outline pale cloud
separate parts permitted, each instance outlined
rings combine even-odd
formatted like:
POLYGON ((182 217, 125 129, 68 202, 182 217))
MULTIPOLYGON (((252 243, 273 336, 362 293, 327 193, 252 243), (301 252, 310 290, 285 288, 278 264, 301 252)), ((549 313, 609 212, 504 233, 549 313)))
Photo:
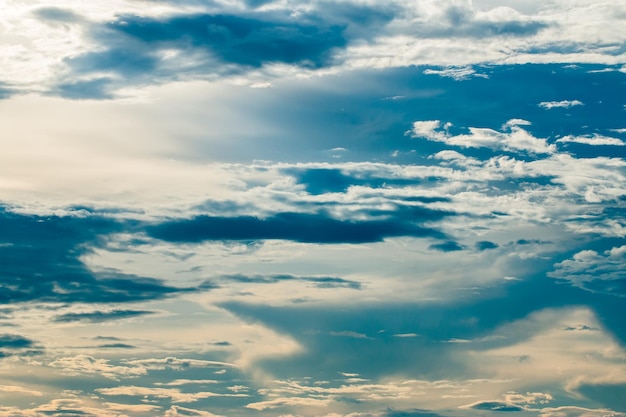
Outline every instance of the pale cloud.
POLYGON ((180 386, 184 385, 201 384, 215 384, 219 381, 215 380, 202 380, 182 379, 178 379, 167 383, 155 383, 155 385, 164 386, 180 386))
POLYGON ((539 102, 538 106, 548 110, 555 108, 569 108, 577 106, 582 106, 585 104, 578 100, 564 100, 560 101, 539 102))
POLYGON ((154 358, 146 359, 124 360, 124 363, 138 368, 153 370, 163 370, 168 369, 177 370, 181 370, 189 368, 231 368, 236 366, 234 364, 225 362, 196 359, 184 359, 173 357, 168 357, 166 358, 154 358))
POLYGON ((298 397, 280 397, 272 400, 256 402, 248 404, 244 407, 261 411, 269 409, 273 409, 287 407, 326 407, 330 404, 330 399, 322 399, 298 397))
POLYGON ((520 122, 515 120, 506 123, 504 132, 498 131, 488 128, 468 127, 469 134, 454 135, 449 133, 450 123, 443 124, 437 120, 432 120, 428 121, 415 121, 412 128, 408 133, 414 138, 422 138, 464 148, 476 148, 485 147, 498 150, 517 151, 526 151, 531 153, 544 154, 554 153, 557 147, 548 144, 546 139, 537 138, 533 136, 528 132, 520 127, 520 122))
MULTIPOLYGON (((0 417, 36 417, 52 415, 79 415, 103 417, 120 417, 119 409, 114 408, 108 408, 93 399, 60 398, 52 400, 48 403, 37 406, 33 408, 25 409, 17 407, 6 407, 0 406, 0 417)), ((134 408, 131 406, 125 410, 129 411, 134 408)), ((134 411, 146 411, 139 408, 134 411)), ((149 410, 154 411, 155 407, 149 410)))
POLYGON ((626 357, 626 353, 607 331, 574 332, 563 330, 573 324, 581 324, 591 328, 601 328, 593 312, 584 308, 545 309, 534 313, 527 317, 495 330, 493 333, 506 336, 519 333, 527 335, 517 343, 492 349, 471 351, 467 353, 474 367, 500 378, 515 378, 518 387, 546 384, 556 384, 562 390, 573 393, 584 383, 626 383, 626 368, 623 361, 626 357))
POLYGON ((173 405, 170 409, 165 412, 164 417, 222 417, 222 416, 206 411, 186 408, 179 406, 173 405))
POLYGON ((620 139, 597 134, 586 136, 573 136, 569 135, 556 140, 557 143, 578 143, 597 146, 600 145, 625 146, 626 143, 620 139))
POLYGON ((594 409, 572 406, 562 406, 553 408, 549 407, 541 409, 539 416, 542 417, 626 417, 625 413, 618 412, 607 409, 594 409))
POLYGON ((195 402, 201 399, 216 397, 248 397, 248 394, 225 394, 203 391, 199 391, 191 393, 185 393, 178 389, 172 388, 160 388, 133 386, 121 386, 110 388, 99 388, 95 390, 103 395, 112 396, 130 396, 162 398, 167 398, 176 403, 186 403, 195 402))
POLYGON ((48 367, 59 368, 65 373, 71 375, 92 374, 101 375, 107 378, 117 380, 121 378, 138 377, 147 374, 147 368, 144 366, 133 364, 129 366, 119 365, 112 365, 109 360, 96 358, 86 355, 76 355, 78 356, 60 358, 48 363, 48 367))
POLYGON ((473 77, 490 78, 485 74, 477 73, 475 69, 466 65, 465 67, 454 67, 446 68, 441 70, 429 69, 424 70, 423 73, 427 75, 438 75, 442 77, 448 77, 458 81, 462 81, 473 77))
POLYGON ((626 281, 626 272, 623 267, 626 263, 626 245, 618 247, 614 247, 603 252, 599 253, 593 250, 586 250, 578 252, 571 258, 555 264, 555 270, 548 273, 548 276, 561 280, 569 281, 573 285, 593 292, 597 291, 604 292, 618 296, 623 296, 623 292, 621 289, 626 281))
POLYGON ((26 395, 37 396, 38 397, 43 395, 43 393, 39 391, 33 390, 28 389, 22 386, 0 385, 0 392, 2 392, 12 394, 21 394, 26 395))

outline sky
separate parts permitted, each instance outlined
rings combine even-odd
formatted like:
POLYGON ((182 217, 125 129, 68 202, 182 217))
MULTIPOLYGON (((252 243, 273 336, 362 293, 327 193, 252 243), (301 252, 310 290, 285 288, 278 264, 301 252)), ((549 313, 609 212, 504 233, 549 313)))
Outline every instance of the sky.
POLYGON ((626 3, 620 0, 151 0, 1 0, 0 12, 0 417, 178 417, 502 417, 626 417, 626 3))

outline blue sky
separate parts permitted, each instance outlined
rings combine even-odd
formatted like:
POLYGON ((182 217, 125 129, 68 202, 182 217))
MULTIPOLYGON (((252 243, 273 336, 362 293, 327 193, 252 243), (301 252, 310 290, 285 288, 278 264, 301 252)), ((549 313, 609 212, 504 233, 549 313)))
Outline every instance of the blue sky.
POLYGON ((6 0, 0 14, 0 113, 2 117, 0 172, 0 417, 135 416, 429 417, 498 416, 509 413, 522 417, 626 417, 626 100, 626 5, 621 1, 561 0, 324 1, 320 0, 135 0, 47 2, 6 0))

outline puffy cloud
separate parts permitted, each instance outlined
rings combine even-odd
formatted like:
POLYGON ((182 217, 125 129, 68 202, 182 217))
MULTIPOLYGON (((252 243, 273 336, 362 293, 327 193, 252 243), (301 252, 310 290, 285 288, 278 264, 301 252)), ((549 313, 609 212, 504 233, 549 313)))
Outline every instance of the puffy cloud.
POLYGON ((626 245, 618 247, 614 247, 603 252, 599 253, 593 250, 586 250, 578 252, 571 258, 555 264, 555 270, 548 273, 550 277, 568 282, 577 287, 594 292, 600 292, 610 294, 617 296, 623 296, 626 285, 626 272, 623 267, 626 262, 626 245))
POLYGON ((96 311, 77 313, 67 313, 55 317, 53 321, 60 322, 87 322, 96 323, 117 320, 128 319, 153 314, 153 311, 139 310, 113 310, 109 311, 96 311))
POLYGON ((86 355, 76 355, 78 356, 60 358, 48 363, 48 366, 55 368, 60 368, 64 373, 75 376, 87 374, 88 375, 100 375, 106 378, 117 380, 121 378, 135 378, 147 374, 147 368, 140 365, 131 364, 130 366, 122 365, 112 365, 109 360, 96 358, 86 355))
POLYGON ((547 407, 542 409, 540 413, 540 417, 611 417, 625 417, 626 413, 617 412, 607 409, 592 409, 574 406, 564 406, 560 407, 547 407))
POLYGON ((556 143, 577 143, 598 146, 602 145, 615 146, 625 146, 626 144, 621 139, 610 137, 605 136, 597 134, 586 136, 572 136, 570 135, 557 139, 556 143))
POLYGON ((184 403, 197 402, 198 400, 215 397, 247 397, 247 394, 233 394, 229 393, 223 394, 201 391, 190 393, 185 393, 178 389, 174 388, 161 388, 132 386, 121 386, 110 388, 99 388, 95 390, 99 393, 108 396, 128 396, 132 397, 136 396, 141 397, 166 398, 170 399, 173 403, 184 403))
POLYGON ((585 104, 578 100, 563 100, 561 101, 557 101, 539 102, 538 106, 547 110, 555 108, 569 108, 577 106, 582 106, 585 104))
POLYGON ((327 399, 321 399, 301 397, 280 397, 272 400, 250 403, 246 405, 246 408, 254 409, 259 411, 286 407, 327 407, 331 401, 327 399))
POLYGON ((170 409, 165 412, 164 417, 184 417, 182 416, 189 417, 222 417, 218 415, 211 413, 207 411, 199 410, 192 409, 179 406, 173 405, 170 409))
POLYGON ((179 370, 190 368, 231 368, 235 366, 234 364, 223 362, 198 359, 182 359, 174 357, 169 357, 165 358, 135 359, 123 361, 130 366, 153 370, 162 370, 166 369, 179 370))
POLYGON ((556 152, 556 147, 552 144, 548 144, 546 139, 537 138, 533 136, 525 130, 519 127, 520 123, 515 121, 509 121, 505 126, 505 131, 502 132, 487 128, 483 128, 469 127, 469 134, 465 134, 455 135, 450 133, 451 123, 442 124, 439 120, 431 120, 429 121, 417 121, 413 123, 413 127, 408 133, 415 138, 421 138, 463 148, 478 148, 485 147, 497 150, 503 150, 517 152, 529 152, 533 154, 548 154, 556 152))

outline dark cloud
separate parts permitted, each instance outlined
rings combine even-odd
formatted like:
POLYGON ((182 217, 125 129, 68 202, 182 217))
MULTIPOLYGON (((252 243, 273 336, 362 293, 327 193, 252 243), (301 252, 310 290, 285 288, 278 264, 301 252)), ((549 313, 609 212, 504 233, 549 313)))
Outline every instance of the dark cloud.
POLYGON ((84 217, 23 215, 11 212, 0 207, 0 278, 5 286, 0 294, 0 303, 10 303, 31 301, 100 303, 137 301, 163 298, 194 289, 188 288, 179 288, 166 285, 160 280, 151 278, 119 273, 113 270, 94 273, 80 261, 80 257, 89 251, 89 246, 96 246, 104 242, 106 234, 132 229, 133 224, 120 222, 97 215, 84 217))
POLYGON ((470 408, 477 410, 487 411, 502 412, 517 412, 525 410, 522 407, 512 404, 496 401, 486 401, 484 402, 480 402, 472 405, 470 408))
POLYGON ((311 68, 319 68, 331 65, 334 59, 334 51, 347 45, 344 26, 327 24, 322 21, 307 23, 302 20, 283 19, 276 15, 259 13, 251 16, 243 16, 223 14, 205 14, 183 15, 159 19, 130 15, 122 16, 102 27, 94 28, 93 38, 107 49, 96 52, 90 52, 66 61, 76 74, 95 73, 105 71, 114 72, 128 79, 146 79, 155 78, 174 79, 190 72, 195 75, 227 72, 249 68, 258 68, 269 63, 282 63, 311 68), (184 68, 168 68, 169 63, 165 62, 160 54, 162 50, 176 51, 184 57, 188 65, 184 68))
POLYGON ((342 288, 361 289, 361 283, 336 277, 317 277, 297 276, 286 274, 281 275, 256 275, 252 276, 242 275, 230 275, 224 276, 221 278, 231 281, 247 283, 252 283, 271 284, 288 281, 300 281, 313 283, 316 288, 342 288))
POLYGON ((431 249, 443 252, 447 252, 460 251, 464 249, 464 247, 458 243, 453 241, 448 241, 441 243, 437 244, 433 244, 429 246, 429 249, 431 249))
POLYGON ((487 250, 494 249, 499 247, 499 245, 493 242, 489 241, 478 241, 480 242, 476 242, 475 246, 477 250, 482 251, 487 250))
POLYGON ((174 242, 198 242, 212 240, 248 240, 263 240, 282 239, 308 243, 332 244, 337 243, 361 243, 382 241, 384 238, 402 236, 425 237, 443 237, 442 233, 434 229, 421 226, 417 223, 440 218, 444 213, 423 209, 415 216, 414 223, 401 219, 392 219, 365 221, 357 221, 337 220, 322 212, 313 214, 305 213, 279 213, 265 219, 249 216, 227 217, 199 216, 186 220, 175 220, 147 227, 147 234, 158 239, 174 242))
POLYGON ((21 357, 42 355, 44 352, 43 347, 31 339, 20 335, 10 334, 2 334, 0 337, 0 359, 2 358, 14 356, 23 356, 21 357))
POLYGON ((0 335, 0 349, 21 349, 33 347, 35 343, 34 341, 25 337, 17 335, 8 334, 0 335))
POLYGON ((82 18, 74 12, 72 10, 54 7, 44 7, 37 9, 33 12, 35 16, 45 21, 48 21, 62 23, 74 23, 78 22, 82 20, 82 18))
MULTIPOLYGON (((94 51, 64 59, 72 72, 50 92, 68 98, 87 99, 105 99, 111 97, 112 91, 129 84, 150 84, 187 78, 205 78, 209 75, 232 74, 274 63, 280 63, 313 69, 335 65, 337 53, 354 40, 370 39, 392 20, 397 12, 393 6, 367 6, 351 3, 325 3, 318 9, 300 13, 294 18, 293 10, 285 9, 263 12, 255 9, 270 2, 263 0, 245 0, 249 9, 233 15, 232 10, 210 13, 184 14, 158 18, 135 15, 122 15, 105 24, 91 22, 88 32, 98 46, 94 51), (104 72, 115 74, 115 81, 107 79, 75 81, 84 77, 104 72), (175 59, 165 58, 166 53, 178 55, 175 59)), ((51 22, 70 22, 79 20, 78 16, 59 8, 43 8, 35 12, 39 18, 51 22)), ((217 10, 224 5, 215 5, 217 10)))
POLYGON ((415 409, 411 410, 398 410, 388 409, 381 415, 384 417, 442 417, 441 415, 430 411, 424 410, 415 409))
POLYGON ((109 99, 114 96, 108 91, 112 83, 109 78, 99 78, 93 80, 68 83, 63 83, 56 86, 52 93, 68 99, 109 99))
MULTIPOLYGON (((291 357, 264 360, 258 365, 283 378, 298 374, 321 378, 339 369, 346 369, 372 379, 391 374, 419 375, 434 378, 449 379, 466 371, 466 364, 458 362, 456 352, 461 344, 439 342, 452 339, 473 341, 472 349, 478 351, 513 346, 530 338, 542 329, 530 327, 519 328, 501 338, 491 337, 498 328, 500 332, 505 324, 526 318, 533 312, 551 308, 586 306, 596 313, 602 328, 612 333, 621 345, 626 345, 626 329, 622 319, 626 314, 626 306, 621 298, 593 293, 567 285, 562 285, 545 276, 545 270, 550 268, 550 261, 545 265, 536 265, 537 273, 526 273, 525 280, 504 282, 485 287, 451 304, 412 303, 392 304, 363 302, 356 305, 320 306, 306 302, 274 307, 240 302, 227 302, 219 305, 248 322, 258 322, 292 338, 307 347, 306 351, 291 357), (368 339, 352 337, 334 337, 333 333, 348 331, 353 335, 367 335, 368 339), (421 337, 407 338, 393 337, 397 334, 419 334, 421 337), (319 374, 311 375, 313 369, 319 374)), ((554 325, 547 322, 540 324, 547 329, 554 325)))
POLYGON ((96 311, 84 313, 68 313, 56 316, 53 321, 60 322, 74 322, 78 321, 98 323, 108 321, 125 319, 153 314, 155 313, 153 311, 139 310, 114 310, 110 311, 96 311))
MULTIPOLYGON (((345 174, 340 169, 310 168, 308 169, 288 169, 283 172, 294 176, 298 182, 304 185, 307 192, 316 195, 327 193, 345 192, 351 186, 366 186, 374 188, 397 186, 402 186, 415 185, 419 181, 415 179, 402 179, 386 177, 375 177, 367 175, 361 178, 345 174)), ((435 198, 421 197, 409 197, 408 201, 435 202, 440 200, 435 198)))
POLYGON ((531 36, 548 27, 549 25, 543 22, 538 21, 516 20, 489 21, 476 19, 475 11, 472 8, 454 6, 447 9, 445 13, 445 21, 448 25, 443 28, 435 27, 425 28, 420 33, 425 36, 434 37, 463 37, 482 38, 498 36, 531 36))
POLYGON ((0 99, 4 99, 8 98, 14 94, 15 92, 14 90, 5 84, 0 81, 0 99))
POLYGON ((121 343, 112 343, 110 344, 104 344, 97 346, 97 348, 116 349, 134 349, 137 347, 132 345, 121 343))

